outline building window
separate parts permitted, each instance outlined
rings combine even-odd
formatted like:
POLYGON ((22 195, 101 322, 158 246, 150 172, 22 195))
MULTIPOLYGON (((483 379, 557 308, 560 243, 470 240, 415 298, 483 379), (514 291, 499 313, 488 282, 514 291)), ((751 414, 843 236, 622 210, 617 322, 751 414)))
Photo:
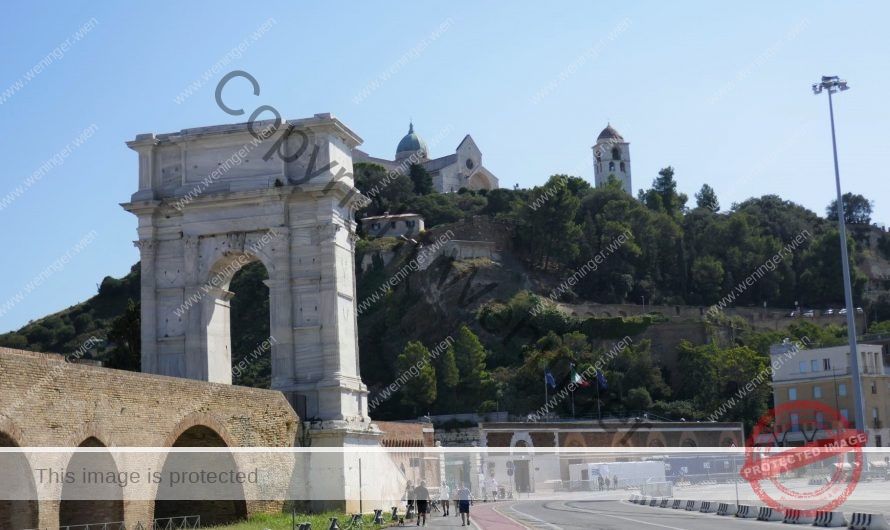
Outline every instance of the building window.
POLYGON ((818 371, 818 360, 814 359, 812 360, 811 361, 811 371, 815 372, 818 371))
POLYGON ((848 420, 849 420, 848 411, 848 409, 843 408, 845 409, 840 409, 840 412, 843 417, 848 420))
POLYGON ((846 384, 842 383, 838 385, 838 392, 839 396, 846 396, 847 394, 847 389, 846 384))
POLYGON ((395 229, 397 224, 398 223, 394 221, 389 224, 391 224, 391 228, 395 229))
POLYGON ((813 389, 813 399, 817 399, 822 397, 822 391, 820 386, 814 386, 813 389))
POLYGON ((830 359, 828 358, 824 358, 823 361, 823 370, 827 371, 831 370, 831 366, 830 359))
POLYGON ((615 166, 614 162, 610 162, 609 165, 609 170, 610 172, 614 172, 615 170, 615 166))
POLYGON ((621 153, 619 148, 615 147, 612 150, 612 159, 615 160, 621 160, 621 153))
POLYGON ((793 387, 788 389, 788 399, 791 401, 797 400, 797 389, 793 387))
POLYGON ((380 223, 373 223, 372 225, 372 229, 375 230, 379 230, 381 226, 380 223))
POLYGON ((416 223, 416 221, 410 220, 406 220, 405 223, 406 227, 410 228, 414 228, 416 223))
POLYGON ((622 172, 626 172, 625 162, 620 162, 620 171, 622 172))
POLYGON ((806 373, 808 370, 808 365, 806 361, 799 361, 799 372, 802 373, 806 373))
POLYGON ((873 382, 871 386, 871 393, 873 394, 877 394, 877 387, 876 383, 873 382))
POLYGON ((799 418, 799 414, 797 413, 792 413, 791 416, 791 430, 794 432, 798 432, 800 429, 799 418))
POLYGON ((815 417, 816 425, 816 429, 825 429, 827 425, 826 422, 824 413, 820 412, 816 412, 815 417))

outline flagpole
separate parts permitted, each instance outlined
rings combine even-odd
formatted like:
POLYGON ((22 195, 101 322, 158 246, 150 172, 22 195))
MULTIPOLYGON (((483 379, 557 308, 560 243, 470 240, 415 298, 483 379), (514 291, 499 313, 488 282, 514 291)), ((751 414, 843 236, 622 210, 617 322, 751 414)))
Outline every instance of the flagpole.
POLYGON ((544 383, 545 393, 545 402, 544 406, 545 414, 545 420, 546 422, 547 406, 548 401, 549 403, 548 393, 548 389, 547 372, 545 371, 544 383))
POLYGON ((598 377, 597 375, 596 388, 597 403, 598 415, 598 421, 601 421, 600 398, 599 392, 600 384, 599 375, 598 377))
POLYGON ((574 392, 574 388, 572 388, 571 393, 572 414, 573 419, 575 419, 575 411, 574 392))

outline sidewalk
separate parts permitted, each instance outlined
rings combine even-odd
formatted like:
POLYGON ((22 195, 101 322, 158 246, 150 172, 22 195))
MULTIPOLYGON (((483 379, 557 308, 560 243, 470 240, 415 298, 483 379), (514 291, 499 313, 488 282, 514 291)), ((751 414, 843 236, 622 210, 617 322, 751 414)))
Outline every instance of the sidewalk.
MULTIPOLYGON (((492 509, 497 506, 502 508, 508 506, 513 501, 501 501, 494 503, 475 502, 470 509, 470 517, 471 523, 470 530, 527 530, 527 528, 504 516, 492 509)), ((426 527, 437 528, 461 528, 461 518, 452 510, 447 518, 439 512, 434 512, 427 517, 426 527)), ((416 528, 416 520, 405 521, 405 528, 416 528)))

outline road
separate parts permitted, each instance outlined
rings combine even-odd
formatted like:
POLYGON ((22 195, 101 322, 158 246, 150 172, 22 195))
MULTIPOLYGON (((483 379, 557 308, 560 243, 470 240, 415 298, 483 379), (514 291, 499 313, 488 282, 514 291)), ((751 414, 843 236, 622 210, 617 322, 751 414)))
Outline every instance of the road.
MULTIPOLYGON (((735 517, 637 505, 628 502, 631 492, 615 491, 611 492, 579 492, 543 495, 533 495, 529 498, 476 505, 474 523, 482 530, 573 530, 578 529, 613 530, 647 529, 688 530, 710 530, 716 527, 753 530, 782 522, 762 522, 755 519, 740 519, 735 517)), ((880 513, 888 511, 890 496, 884 481, 858 485, 854 494, 839 508, 849 519, 853 511, 880 513)), ((675 491, 675 499, 711 500, 735 503, 735 488, 727 485, 718 486, 693 487, 675 491)), ((750 486, 739 487, 740 503, 758 507, 766 505, 752 493, 750 486)))

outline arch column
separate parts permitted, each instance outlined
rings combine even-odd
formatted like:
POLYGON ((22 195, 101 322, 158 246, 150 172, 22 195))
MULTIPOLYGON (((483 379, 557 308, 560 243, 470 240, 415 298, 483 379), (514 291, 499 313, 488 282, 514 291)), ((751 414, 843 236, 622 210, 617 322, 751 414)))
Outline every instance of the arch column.
POLYGON ((157 373, 158 367, 158 354, 156 338, 157 328, 156 296, 157 292, 156 275, 156 242, 148 239, 140 239, 133 243, 140 250, 141 282, 141 309, 140 313, 141 325, 141 371, 149 373, 157 373))

